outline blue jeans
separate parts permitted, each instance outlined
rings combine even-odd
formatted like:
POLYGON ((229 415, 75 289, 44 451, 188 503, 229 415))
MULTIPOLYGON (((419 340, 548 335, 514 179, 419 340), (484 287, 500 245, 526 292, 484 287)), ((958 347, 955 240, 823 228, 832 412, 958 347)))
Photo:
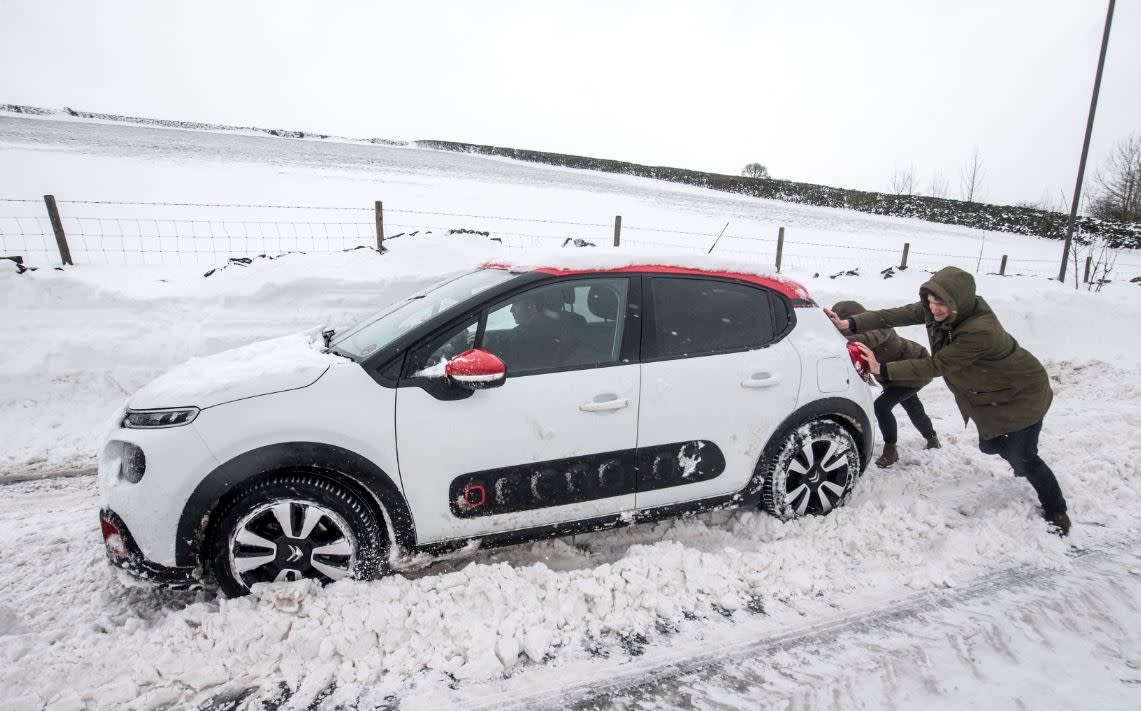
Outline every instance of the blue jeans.
POLYGON ((1038 441, 1042 426, 1042 420, 1024 429, 989 439, 983 439, 980 434, 979 448, 983 453, 1000 455, 1012 466, 1015 475, 1026 478, 1036 491, 1044 513, 1047 515, 1067 512, 1067 505, 1054 474, 1038 454, 1038 441))

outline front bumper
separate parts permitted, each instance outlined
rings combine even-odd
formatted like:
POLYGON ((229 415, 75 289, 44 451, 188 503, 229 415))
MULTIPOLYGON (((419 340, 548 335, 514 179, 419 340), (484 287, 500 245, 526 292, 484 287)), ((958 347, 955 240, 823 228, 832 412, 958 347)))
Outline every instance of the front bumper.
POLYGON ((122 519, 107 507, 100 510, 100 523, 108 559, 112 565, 126 571, 135 577, 160 587, 179 590, 199 589, 202 585, 200 569, 193 567, 169 567, 158 564, 145 558, 122 519))
POLYGON ((177 531, 187 503, 204 477, 219 465, 197 432, 197 424, 209 411, 201 413, 195 423, 169 428, 124 428, 117 426, 107 434, 99 454, 100 505, 116 513, 130 528, 131 539, 144 559, 166 567, 193 566, 198 562, 195 555, 180 558, 177 554, 177 531), (140 448, 145 456, 145 473, 135 484, 120 474, 124 443, 140 448))

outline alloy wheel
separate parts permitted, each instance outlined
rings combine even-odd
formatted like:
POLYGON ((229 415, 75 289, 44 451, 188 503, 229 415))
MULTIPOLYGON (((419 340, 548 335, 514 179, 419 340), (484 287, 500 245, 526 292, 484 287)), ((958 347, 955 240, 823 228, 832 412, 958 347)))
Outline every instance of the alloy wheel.
POLYGON ((835 507, 846 491, 851 476, 848 458, 849 446, 832 438, 810 438, 804 440, 788 465, 788 475, 786 481, 786 500, 798 516, 813 514, 827 514, 835 507))
POLYGON ((246 588, 261 582, 279 582, 312 578, 327 582, 344 579, 352 574, 357 558, 357 541, 345 519, 330 509, 310 501, 285 498, 258 506, 240 519, 231 536, 228 545, 230 568, 246 588))

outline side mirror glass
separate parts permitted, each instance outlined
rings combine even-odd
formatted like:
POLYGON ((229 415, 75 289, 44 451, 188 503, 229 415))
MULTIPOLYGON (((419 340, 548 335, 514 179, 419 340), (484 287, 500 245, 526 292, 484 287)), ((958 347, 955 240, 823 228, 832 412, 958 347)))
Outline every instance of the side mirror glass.
POLYGON ((506 374, 506 367, 502 360, 495 355, 483 349, 470 349, 450 359, 445 366, 445 374, 450 382, 466 389, 473 390, 492 388, 503 384, 506 374))

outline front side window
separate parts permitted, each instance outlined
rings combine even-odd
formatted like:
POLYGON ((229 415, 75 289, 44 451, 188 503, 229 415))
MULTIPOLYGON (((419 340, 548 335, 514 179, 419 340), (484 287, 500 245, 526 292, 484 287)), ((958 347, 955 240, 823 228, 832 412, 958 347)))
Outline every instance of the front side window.
POLYGON ((451 328, 433 337, 410 353, 406 372, 415 377, 443 377, 443 366, 450 359, 474 346, 477 332, 478 321, 472 320, 458 327, 451 328))
POLYGON ((619 362, 626 309, 628 280, 624 277, 611 279, 591 279, 561 282, 536 288, 512 297, 491 307, 488 311, 481 346, 504 360, 509 376, 548 370, 598 366, 619 362))
POLYGON ((770 301, 773 297, 765 290, 744 285, 708 279, 655 277, 652 281, 654 326, 646 354, 650 358, 671 358, 707 355, 751 349, 767 344, 782 330, 774 328, 773 310, 770 301))

